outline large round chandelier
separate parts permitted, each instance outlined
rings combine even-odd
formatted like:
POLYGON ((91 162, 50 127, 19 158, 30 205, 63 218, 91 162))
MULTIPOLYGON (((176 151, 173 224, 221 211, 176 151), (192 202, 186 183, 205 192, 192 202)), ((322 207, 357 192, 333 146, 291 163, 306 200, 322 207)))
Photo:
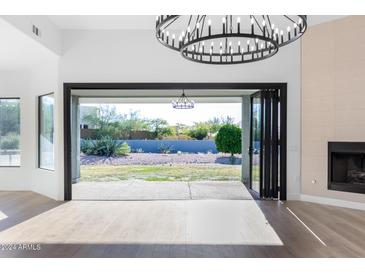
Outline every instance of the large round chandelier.
POLYGON ((212 16, 204 15, 160 15, 156 17, 156 36, 159 42, 169 48, 180 52, 183 57, 194 62, 210 64, 232 64, 245 63, 263 60, 274 55, 278 52, 279 48, 285 46, 301 37, 307 29, 307 16, 303 15, 243 15, 239 16, 235 15, 212 16))

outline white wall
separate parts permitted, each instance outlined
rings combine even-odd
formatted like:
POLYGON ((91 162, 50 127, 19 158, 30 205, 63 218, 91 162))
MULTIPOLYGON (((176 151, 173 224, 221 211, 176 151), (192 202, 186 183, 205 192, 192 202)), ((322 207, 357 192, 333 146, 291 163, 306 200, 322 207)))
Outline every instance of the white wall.
POLYGON ((170 50, 159 44, 154 35, 153 31, 141 30, 132 31, 126 30, 65 30, 62 34, 63 48, 63 55, 60 61, 60 82, 67 82, 288 82, 288 197, 298 197, 300 189, 300 90, 300 42, 294 43, 280 50, 278 54, 270 59, 255 63, 229 66, 218 66, 199 64, 187 61, 176 52, 170 50))
POLYGON ((30 101, 27 103, 31 105, 30 117, 32 114, 32 122, 27 132, 31 132, 35 133, 27 137, 32 140, 32 159, 28 159, 32 162, 32 170, 31 190, 50 197, 54 199, 63 200, 63 189, 60 193, 61 176, 63 172, 63 159, 61 159, 60 151, 64 151, 61 145, 59 136, 62 131, 62 128, 59 122, 60 115, 62 115, 62 110, 60 107, 60 92, 61 94, 58 84, 58 57, 50 57, 47 63, 41 64, 36 68, 29 72, 30 78, 28 89, 30 101), (37 99, 39 95, 47 94, 48 93, 55 92, 55 131, 54 135, 55 153, 55 170, 51 171, 38 168, 38 145, 37 104, 38 106, 37 99))
MULTIPOLYGON (((0 30, 10 34, 3 37, 6 42, 2 43, 1 48, 2 52, 5 52, 13 58, 18 60, 15 67, 10 70, 6 70, 6 63, 2 64, 0 72, 0 97, 20 97, 21 107, 21 118, 20 116, 21 130, 20 146, 21 152, 21 166, 9 168, 0 167, 0 190, 32 190, 55 199, 60 199, 59 182, 59 175, 63 168, 59 166, 59 146, 57 143, 59 139, 56 136, 56 171, 50 171, 42 170, 37 168, 37 97, 42 94, 53 92, 59 93, 58 82, 58 56, 29 37, 19 30, 0 20, 0 30), (26 58, 30 53, 34 58, 26 58), (15 46, 19 43, 25 48, 15 46)), ((59 124, 56 128, 56 135, 60 130, 59 124)), ((56 116, 58 119, 60 110, 58 107, 56 116)), ((6 61, 12 63, 10 58, 5 58, 6 61)))
POLYGON ((16 15, 18 16, 10 15, 1 15, 0 17, 16 28, 21 31, 28 36, 55 53, 60 56, 61 52, 61 37, 60 30, 49 20, 47 16, 31 15, 16 15), (40 32, 40 36, 36 36, 32 30, 34 25, 38 28, 40 32))

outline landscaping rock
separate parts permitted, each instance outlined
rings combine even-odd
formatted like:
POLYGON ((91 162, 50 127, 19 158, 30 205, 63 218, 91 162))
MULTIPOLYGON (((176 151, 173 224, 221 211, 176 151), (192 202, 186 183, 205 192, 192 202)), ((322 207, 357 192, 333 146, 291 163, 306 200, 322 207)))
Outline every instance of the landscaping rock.
MULTIPOLYGON (((144 153, 132 153, 127 156, 117 157, 91 156, 89 155, 81 155, 80 159, 81 165, 98 165, 102 164, 109 165, 144 165, 173 164, 177 163, 181 164, 185 163, 187 164, 191 163, 198 164, 210 164, 214 163, 221 164, 231 164, 230 157, 225 154, 166 154, 144 153)), ((239 166, 241 163, 241 158, 237 157, 234 164, 239 166)))

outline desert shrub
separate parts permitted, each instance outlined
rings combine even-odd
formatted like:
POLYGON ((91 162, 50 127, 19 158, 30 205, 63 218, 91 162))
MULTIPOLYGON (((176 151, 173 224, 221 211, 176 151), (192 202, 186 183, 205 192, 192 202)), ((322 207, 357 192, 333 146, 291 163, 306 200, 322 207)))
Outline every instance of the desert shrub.
POLYGON ((138 149, 134 149, 133 152, 136 153, 143 153, 144 152, 142 148, 136 148, 138 149))
POLYGON ((160 153, 167 154, 171 153, 173 150, 173 145, 161 144, 160 143, 159 148, 160 153))
POLYGON ((99 129, 97 129, 96 135, 98 139, 102 139, 102 138, 107 136, 113 138, 113 139, 117 139, 119 138, 121 134, 121 130, 119 127, 119 126, 118 122, 114 122, 106 125, 99 129))
POLYGON ((230 124, 226 124, 220 128, 215 139, 216 146, 218 151, 231 154, 232 162, 234 154, 241 153, 241 130, 238 126, 230 124))
POLYGON ((17 134, 13 133, 10 133, 5 136, 2 136, 0 140, 0 149, 7 150, 11 150, 18 149, 19 147, 19 137, 17 134))
POLYGON ((119 146, 116 151, 116 155, 120 156, 124 156, 128 155, 131 151, 131 149, 129 145, 125 142, 119 146))
POLYGON ((94 152, 93 154, 101 156, 106 156, 108 157, 115 156, 118 148, 119 148, 120 144, 110 136, 103 136, 96 140, 95 141, 95 145, 94 152))
MULTIPOLYGON (((119 155, 117 150, 125 144, 119 144, 118 141, 109 136, 102 136, 94 140, 87 139, 85 140, 81 140, 80 147, 81 152, 82 152, 88 155, 94 155, 111 157, 112 156, 119 155)), ((124 151, 128 151, 124 145, 120 153, 124 151)), ((130 153, 130 149, 128 145, 129 151, 130 153)))
POLYGON ((80 142, 80 148, 81 152, 86 154, 87 155, 92 155, 94 154, 95 146, 94 142, 92 140, 88 139, 82 139, 80 142))
POLYGON ((202 125, 198 125, 189 131, 188 133, 190 137, 198 140, 202 140, 207 137, 208 133, 208 128, 206 126, 202 125))

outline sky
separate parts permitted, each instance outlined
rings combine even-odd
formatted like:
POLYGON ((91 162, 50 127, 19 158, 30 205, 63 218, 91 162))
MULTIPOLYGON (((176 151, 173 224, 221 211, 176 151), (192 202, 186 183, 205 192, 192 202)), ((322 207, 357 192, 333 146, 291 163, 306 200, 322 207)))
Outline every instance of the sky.
POLYGON ((180 123, 188 125, 192 125, 196 122, 201 122, 206 121, 214 117, 228 116, 233 117, 236 123, 241 123, 241 103, 196 103, 194 108, 187 110, 173 109, 171 103, 149 104, 133 104, 129 103, 127 104, 115 104, 116 108, 119 113, 129 113, 130 111, 139 111, 141 117, 150 119, 159 118, 167 120, 170 125, 175 125, 176 123, 180 123))

